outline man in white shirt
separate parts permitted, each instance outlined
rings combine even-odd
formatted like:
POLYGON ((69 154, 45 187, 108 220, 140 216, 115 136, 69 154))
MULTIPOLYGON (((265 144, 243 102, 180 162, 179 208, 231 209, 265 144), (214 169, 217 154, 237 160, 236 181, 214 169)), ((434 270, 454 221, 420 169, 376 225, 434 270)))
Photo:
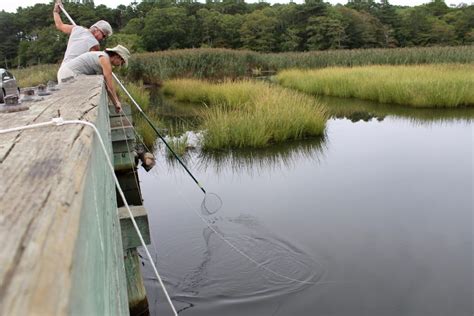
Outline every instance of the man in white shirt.
MULTIPOLYGON (((88 29, 81 26, 72 25, 63 23, 60 14, 61 9, 60 6, 62 5, 61 1, 57 1, 54 6, 53 15, 56 28, 61 31, 67 34, 70 34, 67 47, 62 64, 58 72, 58 79, 63 69, 63 65, 84 53, 91 51, 97 51, 100 49, 99 42, 100 41, 112 35, 113 31, 109 23, 103 20, 98 21, 88 29)), ((57 83, 60 83, 59 78, 57 83)))

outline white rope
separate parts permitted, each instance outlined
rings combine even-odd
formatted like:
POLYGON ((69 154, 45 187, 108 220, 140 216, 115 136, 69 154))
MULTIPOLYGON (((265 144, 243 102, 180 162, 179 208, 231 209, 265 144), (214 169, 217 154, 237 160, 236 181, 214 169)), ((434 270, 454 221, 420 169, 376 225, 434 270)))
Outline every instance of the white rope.
POLYGON ((161 286, 169 304, 172 309, 175 316, 178 315, 169 295, 155 265, 153 260, 146 246, 145 242, 124 195, 123 191, 115 174, 113 165, 107 152, 107 150, 100 134, 95 125, 89 122, 81 120, 64 120, 60 117, 54 118, 51 121, 23 126, 7 129, 0 130, 0 134, 3 134, 30 129, 39 128, 51 125, 57 125, 55 126, 78 124, 91 127, 94 131, 98 138, 110 169, 113 176, 116 187, 119 192, 124 204, 128 211, 133 225, 139 237, 141 243, 145 250, 146 254, 152 265, 154 273, 158 280, 161 286))

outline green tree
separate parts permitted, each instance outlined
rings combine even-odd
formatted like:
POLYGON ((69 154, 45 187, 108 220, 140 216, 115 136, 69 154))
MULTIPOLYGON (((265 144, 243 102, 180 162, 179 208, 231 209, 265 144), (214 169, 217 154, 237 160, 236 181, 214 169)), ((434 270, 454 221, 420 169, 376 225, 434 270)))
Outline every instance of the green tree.
POLYGON ((0 42, 0 62, 3 66, 5 60, 10 61, 15 59, 17 55, 18 47, 22 34, 21 29, 15 17, 15 14, 4 12, 6 11, 0 11, 0 38, 2 39, 0 42))
POLYGON ((127 34, 141 34, 143 29, 144 29, 145 23, 144 19, 142 18, 132 18, 125 26, 125 27, 121 29, 121 32, 127 34))
POLYGON ((305 31, 302 27, 302 23, 298 20, 298 15, 300 12, 297 5, 294 3, 290 3, 285 5, 275 5, 272 9, 276 12, 278 21, 279 45, 278 51, 291 51, 302 50, 304 47, 304 43, 305 31))
POLYGON ((364 48, 387 47, 388 43, 388 38, 387 31, 382 23, 375 17, 365 11, 356 11, 356 10, 344 7, 339 7, 337 11, 342 15, 342 19, 346 36, 343 45, 348 48, 364 48))
POLYGON ((425 4, 425 6, 427 10, 431 15, 439 17, 444 15, 449 12, 449 8, 446 4, 444 0, 433 0, 429 3, 425 4))
POLYGON ((187 35, 191 33, 195 20, 194 17, 187 17, 185 9, 176 7, 170 7, 168 8, 155 8, 145 17, 145 24, 142 37, 145 47, 148 51, 183 48, 189 47, 192 39, 187 35))
POLYGON ((23 40, 21 44, 20 59, 22 65, 31 65, 41 63, 56 63, 62 59, 67 45, 67 35, 58 32, 54 26, 51 26, 33 31, 32 34, 36 34, 29 40, 23 40))
POLYGON ((276 51, 277 47, 277 40, 275 35, 278 23, 276 16, 271 16, 270 11, 262 10, 257 10, 245 16, 240 32, 241 37, 244 48, 256 51, 265 52, 269 52, 276 51))
POLYGON ((474 31, 474 5, 470 5, 472 6, 463 7, 452 11, 443 16, 443 20, 447 23, 453 26, 457 42, 461 44, 468 44, 473 42, 469 40, 469 34, 474 31))
POLYGON ((307 44, 309 50, 316 50, 337 49, 341 48, 346 36, 343 24, 340 20, 324 16, 320 16, 309 19, 307 29, 309 36, 307 44))
POLYGON ((143 40, 139 35, 135 34, 115 33, 114 35, 107 39, 107 47, 113 47, 119 44, 123 45, 129 49, 131 53, 135 53, 144 52, 145 50, 144 43, 143 45, 143 40))
POLYGON ((242 43, 240 35, 240 30, 244 22, 244 16, 239 14, 233 15, 228 14, 224 14, 220 17, 222 18, 220 22, 222 33, 220 33, 220 38, 216 39, 216 43, 217 47, 231 48, 236 49, 242 47, 242 43))
POLYGON ((441 44, 446 45, 455 44, 456 34, 455 27, 448 25, 445 21, 441 20, 437 17, 430 15, 426 7, 416 7, 405 12, 402 18, 402 23, 401 30, 404 42, 403 41, 403 46, 424 46, 437 44, 437 45, 441 44))
POLYGON ((208 47, 216 47, 216 39, 218 42, 220 35, 223 31, 221 27, 222 14, 216 10, 200 9, 197 13, 197 18, 200 24, 201 36, 201 43, 208 47))

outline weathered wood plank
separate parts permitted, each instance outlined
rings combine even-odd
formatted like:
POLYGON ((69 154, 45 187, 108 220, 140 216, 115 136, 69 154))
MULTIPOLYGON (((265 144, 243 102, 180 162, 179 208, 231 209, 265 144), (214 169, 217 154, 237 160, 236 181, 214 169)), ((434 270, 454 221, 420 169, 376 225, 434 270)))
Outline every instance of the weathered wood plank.
MULTIPOLYGON (((63 315, 71 313, 72 303, 79 298, 72 295, 75 284, 74 275, 80 267, 91 273, 76 256, 78 246, 77 241, 81 233, 81 225, 84 203, 83 194, 85 187, 95 139, 92 129, 77 125, 67 125, 17 132, 0 136, 0 197, 2 205, 0 216, 0 239, 2 243, 0 250, 0 315, 63 315)), ((57 116, 59 111, 64 119, 85 119, 97 123, 97 108, 103 94, 102 77, 90 76, 86 78, 78 78, 75 82, 62 86, 61 90, 39 102, 30 104, 30 110, 21 112, 0 114, 0 129, 48 121, 57 116)), ((124 303, 116 302, 106 307, 110 311, 121 312, 124 303)), ((85 293, 83 300, 89 303, 91 293, 85 293)), ((120 295, 120 290, 116 289, 115 296, 120 295)), ((99 293, 92 293, 96 298, 99 293)), ((91 276, 85 275, 88 280, 91 276)))

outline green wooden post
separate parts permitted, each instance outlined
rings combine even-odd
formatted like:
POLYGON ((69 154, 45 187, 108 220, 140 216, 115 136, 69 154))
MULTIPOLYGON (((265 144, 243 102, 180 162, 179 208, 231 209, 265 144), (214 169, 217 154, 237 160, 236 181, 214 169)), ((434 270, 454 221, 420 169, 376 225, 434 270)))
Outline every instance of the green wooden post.
POLYGON ((143 315, 148 313, 148 303, 146 295, 146 292, 140 270, 140 263, 137 249, 135 248, 124 250, 124 262, 126 274, 127 284, 127 288, 129 304, 130 315, 143 315))
POLYGON ((145 208, 142 206, 142 202, 138 177, 136 173, 137 159, 135 151, 135 134, 131 125, 132 119, 131 110, 130 106, 126 105, 122 108, 126 118, 119 115, 109 108, 111 125, 111 139, 113 147, 114 157, 114 169, 126 198, 127 202, 131 207, 132 216, 124 206, 121 198, 117 197, 118 210, 124 255, 124 263, 126 276, 129 310, 131 315, 148 315, 148 303, 145 289, 140 269, 140 262, 137 249, 138 246, 142 246, 138 235, 132 223, 131 216, 136 221, 142 236, 146 244, 150 244, 150 236, 147 216, 145 208))
MULTIPOLYGON (((124 262, 126 274, 130 315, 142 315, 148 311, 148 303, 146 295, 146 292, 140 270, 140 263, 138 253, 136 247, 141 246, 141 242, 130 218, 130 214, 124 206, 118 209, 120 221, 124 254, 124 262)), ((147 216, 145 208, 142 206, 133 206, 131 209, 133 216, 138 226, 146 245, 150 243, 150 236, 147 216)))

